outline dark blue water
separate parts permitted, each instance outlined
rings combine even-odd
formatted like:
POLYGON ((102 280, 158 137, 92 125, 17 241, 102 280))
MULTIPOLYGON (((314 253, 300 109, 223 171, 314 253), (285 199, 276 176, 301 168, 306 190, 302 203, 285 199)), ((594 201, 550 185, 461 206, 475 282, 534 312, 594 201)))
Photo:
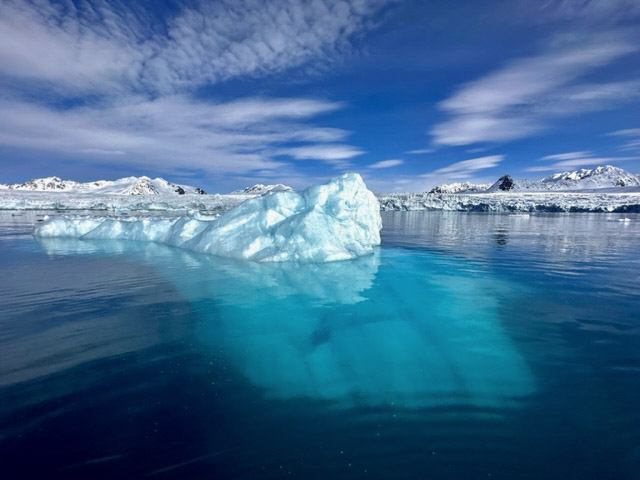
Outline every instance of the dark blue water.
POLYGON ((640 479, 640 215, 572 214, 531 216, 417 212, 384 214, 383 245, 375 255, 353 261, 318 265, 263 265, 226 260, 153 244, 114 241, 36 240, 29 234, 35 215, 4 213, 0 219, 0 473, 3 478, 407 478, 640 479))

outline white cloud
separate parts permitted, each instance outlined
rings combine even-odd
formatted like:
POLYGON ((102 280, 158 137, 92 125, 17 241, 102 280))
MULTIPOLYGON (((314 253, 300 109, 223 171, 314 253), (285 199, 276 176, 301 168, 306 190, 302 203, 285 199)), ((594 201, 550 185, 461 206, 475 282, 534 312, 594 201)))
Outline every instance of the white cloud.
POLYGON ((411 150, 404 152, 407 154, 426 154, 435 152, 435 149, 414 149, 416 150, 411 150))
MULTIPOLYGON (((240 173, 260 169, 280 169, 286 164, 274 159, 283 143, 294 141, 324 142, 344 138, 349 132, 298 123, 339 107, 337 103, 304 99, 274 99, 252 98, 223 103, 196 102, 188 97, 177 95, 153 100, 139 99, 136 103, 129 99, 125 104, 112 104, 62 111, 49 107, 14 101, 0 101, 0 111, 11 112, 11 116, 0 116, 0 144, 15 147, 68 155, 84 161, 104 160, 108 157, 110 162, 166 169, 197 168, 213 173, 240 173)), ((315 145, 304 146, 308 154, 314 149, 334 158, 346 158, 344 152, 354 153, 358 150, 348 145, 315 145)))
POLYGON ((316 127, 314 128, 306 128, 290 132, 290 139, 293 141, 326 142, 335 142, 344 140, 351 132, 342 129, 323 127, 316 127))
POLYGON ((469 148, 464 151, 467 153, 471 153, 473 154, 483 152, 489 149, 488 147, 477 147, 475 148, 469 148))
POLYGON ((440 108, 450 117, 430 130, 436 144, 451 145, 465 145, 481 142, 497 142, 508 141, 528 136, 548 127, 549 118, 605 108, 613 101, 637 97, 640 82, 633 80, 622 82, 592 84, 575 84, 582 75, 617 60, 626 55, 638 50, 637 44, 625 35, 612 33, 607 35, 592 35, 588 38, 574 37, 567 41, 561 38, 548 47, 548 51, 539 55, 514 61, 502 68, 479 79, 465 85, 449 98, 440 103, 440 108))
POLYGON ((611 25, 620 22, 627 21, 635 17, 640 17, 640 3, 634 0, 550 0, 544 2, 532 4, 539 7, 540 11, 548 17, 554 17, 573 21, 578 20, 588 23, 607 24, 611 25))
POLYGON ((594 156, 592 152, 586 151, 576 151, 574 152, 569 152, 549 155, 542 157, 541 160, 569 160, 573 159, 590 157, 594 156))
POLYGON ((603 165, 623 161, 636 160, 640 159, 640 157, 599 157, 590 152, 570 152, 563 154, 550 155, 542 158, 542 160, 560 160, 551 164, 538 166, 534 166, 524 169, 529 172, 548 171, 556 171, 566 169, 574 169, 577 167, 583 167, 597 165, 603 165))
POLYGON ((421 175, 423 178, 434 177, 440 177, 454 179, 468 178, 478 172, 476 171, 495 167, 505 159, 504 155, 490 155, 457 162, 429 173, 421 175))
POLYGON ((349 145, 337 144, 331 144, 329 145, 313 145, 288 148, 280 150, 276 153, 289 156, 299 160, 318 160, 342 166, 347 166, 346 160, 361 155, 366 152, 349 145))
POLYGON ((0 72, 7 77, 14 77, 22 82, 35 81, 38 86, 48 84, 54 88, 78 89, 82 88, 119 90, 123 81, 134 71, 139 71, 145 59, 151 52, 142 45, 136 46, 136 41, 114 15, 105 16, 103 21, 89 26, 81 20, 79 12, 72 3, 56 5, 45 1, 36 3, 4 0, 0 9, 0 72))
POLYGON ((103 1, 66 2, 3 0, 0 12, 0 66, 2 73, 19 79, 50 83, 55 88, 97 90, 110 92, 124 90, 163 93, 183 92, 204 84, 212 84, 237 76, 259 76, 303 65, 313 59, 331 59, 352 49, 351 39, 371 26, 369 18, 390 0, 320 0, 316 1, 286 0, 271 2, 264 0, 224 0, 216 2, 198 1, 164 20, 152 16, 135 3, 119 2, 116 8, 103 1))
POLYGON ((640 150, 640 128, 630 128, 611 132, 607 135, 612 136, 625 137, 629 139, 618 148, 623 151, 633 151, 640 150))
POLYGON ((390 160, 385 160, 373 163, 373 164, 368 165, 368 168, 377 169, 383 169, 397 166, 402 164, 405 162, 401 159, 388 159, 390 160))
POLYGON ((401 177, 397 178, 386 176, 382 178, 375 177, 364 171, 363 177, 368 188, 377 193, 404 192, 418 192, 425 191, 431 182, 420 177, 406 178, 401 177))
POLYGON ((637 136, 640 137, 640 128, 631 128, 629 129, 625 129, 612 132, 611 132, 607 135, 614 136, 629 136, 633 137, 637 136))
POLYGON ((629 141, 620 146, 620 150, 626 151, 633 150, 640 150, 640 138, 638 139, 629 141))
POLYGON ((108 162, 167 169, 192 168, 214 173, 245 174, 259 170, 263 172, 286 169, 291 165, 277 156, 284 154, 296 159, 316 158, 337 166, 363 151, 344 143, 349 131, 309 123, 319 116, 345 107, 344 103, 308 98, 246 98, 223 102, 202 101, 190 96, 199 86, 210 86, 232 78, 263 76, 310 64, 317 69, 354 50, 354 39, 372 27, 371 17, 392 0, 284 0, 272 3, 266 0, 222 0, 215 2, 195 1, 163 19, 134 2, 111 3, 100 0, 56 1, 44 0, 0 0, 0 108, 7 114, 0 117, 0 145, 69 156, 79 160, 108 162), (304 144, 283 152, 289 142, 304 144))

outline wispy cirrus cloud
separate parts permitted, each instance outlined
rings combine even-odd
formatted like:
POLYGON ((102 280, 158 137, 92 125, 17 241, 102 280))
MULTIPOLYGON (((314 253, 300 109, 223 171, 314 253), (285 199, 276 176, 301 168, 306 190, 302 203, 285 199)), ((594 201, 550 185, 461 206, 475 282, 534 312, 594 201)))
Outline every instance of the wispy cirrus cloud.
POLYGON ((263 0, 225 0, 214 2, 197 1, 168 17, 155 17, 136 2, 109 2, 82 0, 75 2, 26 1, 4 0, 0 12, 0 61, 4 75, 35 82, 51 82, 54 87, 96 91, 131 90, 138 92, 171 93, 184 92, 201 85, 209 85, 238 76, 260 76, 300 66, 311 60, 331 60, 351 50, 353 37, 371 26, 370 17, 387 4, 390 0, 324 0, 311 2, 303 0, 285 0, 274 2, 263 0))
POLYGON ((495 167, 504 160, 505 156, 503 155, 490 155, 456 162, 445 167, 440 168, 429 173, 421 175, 423 178, 438 177, 453 179, 461 179, 468 178, 476 174, 478 171, 495 167))
POLYGON ((527 2, 527 6, 537 8, 539 13, 543 15, 545 20, 552 18, 563 20, 581 21, 589 25, 595 24, 614 25, 620 22, 628 21, 630 19, 640 17, 640 4, 635 0, 548 0, 548 1, 537 3, 527 2))
POLYGON ((640 128, 629 128, 608 133, 609 136, 615 136, 625 138, 625 142, 620 146, 620 150, 627 151, 640 151, 640 128))
POLYGON ((547 155, 541 158, 542 161, 549 160, 570 160, 575 159, 586 158, 594 156, 593 152, 587 151, 575 151, 573 152, 568 152, 555 154, 547 155))
POLYGON ((342 167, 349 166, 348 160, 354 157, 361 155, 366 152, 353 146, 341 144, 328 144, 326 145, 315 145, 287 148, 278 151, 277 153, 281 155, 287 155, 299 160, 319 160, 342 167))
POLYGON ((495 181, 495 175, 486 171, 497 166, 505 159, 505 155, 492 155, 459 161, 427 173, 416 175, 402 175, 390 178, 389 177, 381 178, 375 176, 375 170, 364 171, 364 177, 367 184, 373 191, 381 193, 388 192, 419 192, 428 191, 438 184, 462 181, 470 181, 476 183, 486 183, 495 181))
POLYGON ((368 165, 368 168, 376 169, 380 169, 389 168, 401 165, 405 162, 401 159, 387 159, 389 160, 384 160, 368 165))
POLYGON ((169 13, 147 8, 136 2, 85 0, 59 2, 51 0, 0 0, 0 109, 11 114, 0 117, 0 146, 62 154, 86 161, 103 161, 163 169, 198 168, 205 172, 247 174, 289 168, 292 160, 314 158, 337 166, 363 151, 343 142, 350 132, 316 123, 318 117, 346 107, 343 103, 316 98, 278 98, 256 97, 214 102, 192 96, 200 86, 212 86, 234 78, 261 77, 308 65, 317 70, 356 50, 357 37, 373 27, 372 16, 393 0, 285 0, 281 1, 247 0, 196 1, 179 5, 169 13))
POLYGON ((640 137, 640 128, 630 128, 628 129, 624 129, 615 131, 608 133, 608 135, 613 136, 617 136, 636 137, 636 136, 640 137))
POLYGON ((417 149, 411 150, 404 152, 407 154, 417 155, 418 154, 426 154, 435 152, 435 149, 428 148, 430 149, 417 149))
POLYGON ((610 164, 625 161, 639 160, 640 157, 589 157, 580 159, 566 160, 548 165, 528 167, 524 170, 531 172, 546 171, 558 171, 564 169, 574 169, 578 167, 597 166, 610 164))
MULTIPOLYGON (((222 103, 195 101, 187 96, 176 95, 149 100, 141 97, 136 101, 130 98, 121 103, 61 110, 46 106, 12 101, 0 101, 0 110, 10 112, 11 116, 0 116, 0 144, 39 151, 62 154, 84 161, 105 160, 108 156, 109 162, 173 170, 181 168, 196 168, 213 173, 235 173, 283 168, 283 160, 274 160, 275 150, 290 142, 331 142, 344 139, 348 132, 338 129, 315 127, 308 124, 314 117, 341 107, 339 103, 318 100, 254 98, 222 103)), ((322 149, 326 145, 315 143, 304 148, 322 149)), ((341 146, 346 151, 354 151, 355 147, 341 146)), ((327 146, 326 152, 335 150, 335 146, 327 146)))
POLYGON ((624 33, 610 33, 598 35, 557 38, 546 51, 538 55, 514 61, 500 69, 465 85, 439 105, 448 118, 430 129, 435 143, 445 145, 467 145, 482 142, 503 142, 525 137, 547 128, 553 118, 606 108, 613 102, 638 97, 640 81, 636 80, 604 83, 579 83, 579 77, 639 50, 636 41, 624 33))
POLYGON ((635 157, 625 156, 623 157, 599 156, 590 151, 577 151, 575 152, 568 152, 548 155, 541 158, 540 161, 553 161, 551 164, 531 166, 524 170, 531 172, 548 171, 556 171, 564 169, 569 169, 579 167, 584 167, 598 165, 602 165, 624 161, 636 160, 640 159, 640 157, 635 157))

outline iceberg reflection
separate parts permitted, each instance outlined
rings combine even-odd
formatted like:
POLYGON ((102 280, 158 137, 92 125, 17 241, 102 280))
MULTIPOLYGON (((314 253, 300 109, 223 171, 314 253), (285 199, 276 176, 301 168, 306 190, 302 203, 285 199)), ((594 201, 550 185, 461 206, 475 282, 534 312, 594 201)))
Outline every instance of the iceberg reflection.
POLYGON ((150 244, 125 240, 90 240, 67 238, 36 238, 47 253, 60 255, 71 254, 117 254, 130 253, 142 257, 146 263, 152 264, 158 272, 174 281, 178 289, 192 301, 215 299, 225 304, 244 305, 254 305, 256 301, 272 298, 277 300, 292 296, 315 304, 320 303, 352 304, 364 300, 361 293, 371 287, 380 263, 380 251, 374 249, 374 253, 346 261, 318 263, 275 262, 265 263, 251 262, 190 252, 157 244, 150 244))
POLYGON ((158 245, 128 242, 38 239, 49 253, 108 253, 133 252, 171 281, 192 306, 197 315, 196 338, 223 353, 233 367, 269 398, 282 399, 307 398, 328 401, 339 407, 393 405, 410 408, 457 404, 491 407, 508 406, 534 391, 535 383, 530 370, 500 323, 500 301, 516 294, 512 286, 475 269, 469 269, 466 262, 439 255, 389 248, 354 260, 321 264, 257 264, 191 253, 158 245))

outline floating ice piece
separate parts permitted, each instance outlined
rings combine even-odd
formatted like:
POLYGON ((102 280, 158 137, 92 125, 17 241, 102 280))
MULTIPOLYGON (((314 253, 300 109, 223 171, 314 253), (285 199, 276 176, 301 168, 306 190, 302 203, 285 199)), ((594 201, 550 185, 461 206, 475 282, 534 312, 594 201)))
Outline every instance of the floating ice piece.
POLYGON ((299 193, 288 191, 276 192, 247 200, 213 221, 204 221, 188 216, 170 219, 138 218, 52 217, 36 226, 33 234, 39 237, 65 237, 87 239, 117 239, 159 242, 213 255, 259 261, 299 261, 322 262, 350 259, 373 252, 373 247, 380 244, 381 218, 377 199, 366 187, 359 174, 347 173, 324 184, 313 186, 299 193))

